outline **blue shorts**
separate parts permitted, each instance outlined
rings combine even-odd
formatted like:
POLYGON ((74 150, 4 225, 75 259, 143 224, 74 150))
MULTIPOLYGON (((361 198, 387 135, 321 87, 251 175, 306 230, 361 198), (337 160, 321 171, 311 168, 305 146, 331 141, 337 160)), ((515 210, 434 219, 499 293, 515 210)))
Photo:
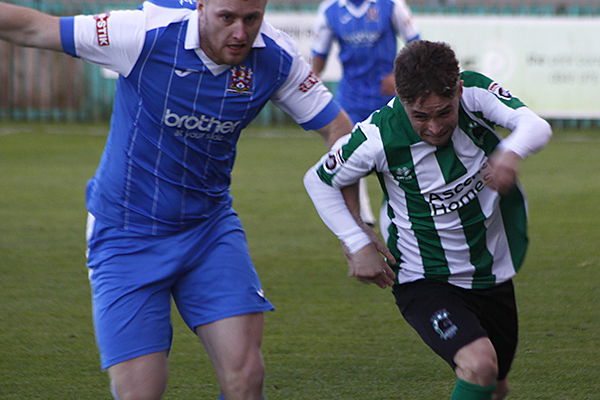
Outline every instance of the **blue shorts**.
POLYGON ((153 352, 170 350, 172 331, 170 312, 172 297, 186 325, 193 331, 198 326, 237 315, 273 310, 273 306, 264 296, 259 279, 249 255, 245 233, 235 211, 228 209, 204 223, 178 233, 164 236, 147 236, 113 227, 95 219, 90 215, 88 222, 88 263, 93 303, 93 313, 97 343, 100 351, 102 368, 106 369, 112 365, 153 352))

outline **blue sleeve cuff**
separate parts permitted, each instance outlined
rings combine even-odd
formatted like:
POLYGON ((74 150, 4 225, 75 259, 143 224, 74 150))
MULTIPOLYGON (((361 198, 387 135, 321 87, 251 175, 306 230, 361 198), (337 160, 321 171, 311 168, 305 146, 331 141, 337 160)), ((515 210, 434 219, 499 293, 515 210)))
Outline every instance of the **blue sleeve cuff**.
POLYGON ((319 114, 309 121, 308 121, 299 125, 304 129, 307 130, 314 130, 322 128, 328 124, 338 115, 341 110, 341 108, 333 98, 328 104, 319 114))
POLYGON ((75 57, 77 57, 74 38, 74 17, 60 17, 60 34, 62 47, 64 52, 75 57))

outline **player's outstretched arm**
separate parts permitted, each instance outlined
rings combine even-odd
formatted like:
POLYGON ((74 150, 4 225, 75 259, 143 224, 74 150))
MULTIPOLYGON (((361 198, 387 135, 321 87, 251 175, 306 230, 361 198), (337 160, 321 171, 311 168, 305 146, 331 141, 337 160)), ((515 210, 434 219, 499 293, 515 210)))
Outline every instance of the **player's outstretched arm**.
POLYGON ((0 2, 0 39, 8 41, 22 46, 49 49, 58 51, 62 51, 59 28, 59 18, 51 15, 45 14, 36 10, 0 2))
POLYGON ((328 228, 341 240, 349 268, 349 275, 363 282, 372 282, 382 288, 393 285, 394 273, 385 261, 384 257, 394 264, 394 258, 381 242, 374 231, 365 224, 360 222, 358 214, 358 201, 357 190, 353 190, 353 186, 345 188, 346 192, 328 185, 321 181, 317 173, 319 163, 309 170, 304 178, 305 187, 318 213, 328 228))
POLYGON ((392 264, 397 263, 394 257, 383 243, 378 235, 371 226, 362 221, 360 214, 360 210, 358 188, 358 183, 341 189, 342 194, 345 205, 355 221, 369 238, 371 243, 352 254, 351 254, 346 246, 342 246, 349 268, 349 276, 354 277, 363 282, 372 282, 382 288, 393 285, 394 273, 382 257, 392 264))
POLYGON ((347 114, 344 110, 340 110, 337 116, 328 124, 321 128, 316 130, 323 136, 328 148, 331 148, 336 141, 341 137, 351 132, 353 127, 353 125, 350 119, 347 114))
POLYGON ((313 54, 313 56, 311 62, 311 68, 314 73, 318 76, 320 76, 320 75, 324 69, 326 64, 326 58, 322 56, 313 54))

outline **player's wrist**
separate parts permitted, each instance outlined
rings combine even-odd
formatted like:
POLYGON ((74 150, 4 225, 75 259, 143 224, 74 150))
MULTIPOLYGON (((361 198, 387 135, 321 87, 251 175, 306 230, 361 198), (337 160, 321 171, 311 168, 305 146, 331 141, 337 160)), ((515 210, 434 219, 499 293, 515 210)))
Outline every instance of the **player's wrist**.
POLYGON ((351 231, 339 236, 339 238, 343 243, 347 250, 348 254, 352 255, 356 253, 363 248, 368 245, 372 242, 368 234, 359 227, 357 227, 351 231))

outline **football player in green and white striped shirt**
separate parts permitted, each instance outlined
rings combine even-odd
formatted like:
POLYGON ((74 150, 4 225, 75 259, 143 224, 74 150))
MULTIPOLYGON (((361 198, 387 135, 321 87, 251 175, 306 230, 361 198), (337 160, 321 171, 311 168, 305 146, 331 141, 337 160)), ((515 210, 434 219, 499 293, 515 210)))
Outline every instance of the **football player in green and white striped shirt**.
POLYGON ((451 399, 472 400, 503 399, 508 392, 507 376, 517 345, 517 316, 512 279, 523 262, 527 246, 527 220, 526 199, 516 180, 520 161, 543 147, 551 137, 551 126, 491 79, 476 72, 460 72, 455 54, 446 43, 417 41, 407 45, 399 54, 395 63, 396 89, 398 96, 357 126, 351 134, 341 139, 305 176, 305 185, 322 219, 343 243, 351 275, 382 287, 392 286, 398 307, 407 321, 421 336, 423 340, 455 370, 457 380, 451 399), (360 220, 354 186, 359 179, 373 171, 377 174, 385 199, 382 215, 382 232, 387 246, 360 220), (495 125, 507 128, 512 133, 504 139, 494 132, 495 125))

